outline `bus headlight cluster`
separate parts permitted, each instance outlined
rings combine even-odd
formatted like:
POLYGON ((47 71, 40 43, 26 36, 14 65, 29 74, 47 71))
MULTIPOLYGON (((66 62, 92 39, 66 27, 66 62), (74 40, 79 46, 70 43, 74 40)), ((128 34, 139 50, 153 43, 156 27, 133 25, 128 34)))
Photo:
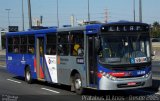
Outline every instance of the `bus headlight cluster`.
POLYGON ((103 76, 111 80, 116 80, 117 78, 110 75, 110 74, 104 72, 102 73, 101 71, 102 75, 103 76))
POLYGON ((148 78, 151 73, 150 71, 149 73, 148 73, 141 77, 148 78))
POLYGON ((116 77, 111 76, 110 74, 106 74, 105 77, 111 80, 116 80, 116 77))

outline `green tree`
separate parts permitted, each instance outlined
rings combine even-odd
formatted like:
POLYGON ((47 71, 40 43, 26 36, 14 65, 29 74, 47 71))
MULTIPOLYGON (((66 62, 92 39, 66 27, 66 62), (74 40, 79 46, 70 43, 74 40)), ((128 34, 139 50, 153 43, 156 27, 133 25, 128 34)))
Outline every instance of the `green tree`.
POLYGON ((155 38, 160 38, 160 26, 159 22, 155 21, 154 23, 153 21, 152 27, 151 36, 155 38))
POLYGON ((153 24, 153 27, 159 27, 160 26, 159 22, 155 21, 153 24))

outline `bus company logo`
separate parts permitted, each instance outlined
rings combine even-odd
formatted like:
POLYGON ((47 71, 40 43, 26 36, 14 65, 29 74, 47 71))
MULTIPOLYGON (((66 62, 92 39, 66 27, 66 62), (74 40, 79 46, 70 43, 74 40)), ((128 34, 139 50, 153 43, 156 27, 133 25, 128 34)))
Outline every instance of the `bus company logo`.
POLYGON ((51 68, 54 70, 57 68, 53 67, 51 68))
POLYGON ((54 60, 49 59, 48 62, 49 64, 53 64, 54 62, 54 60))

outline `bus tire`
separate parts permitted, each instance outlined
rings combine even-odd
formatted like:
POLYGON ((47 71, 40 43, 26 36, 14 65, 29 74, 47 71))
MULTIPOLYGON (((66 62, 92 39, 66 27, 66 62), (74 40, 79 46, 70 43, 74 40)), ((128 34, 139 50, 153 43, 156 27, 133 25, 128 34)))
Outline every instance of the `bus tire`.
POLYGON ((25 70, 25 81, 29 84, 33 83, 32 82, 31 72, 28 66, 25 70))
POLYGON ((73 78, 73 82, 74 88, 76 93, 80 95, 84 93, 84 88, 82 86, 82 81, 79 73, 76 73, 73 78))

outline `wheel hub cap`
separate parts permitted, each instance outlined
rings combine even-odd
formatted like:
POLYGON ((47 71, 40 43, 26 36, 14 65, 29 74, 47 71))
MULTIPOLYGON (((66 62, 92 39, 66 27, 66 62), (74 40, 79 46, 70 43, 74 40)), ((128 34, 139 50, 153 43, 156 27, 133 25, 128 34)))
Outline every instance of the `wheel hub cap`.
POLYGON ((80 89, 81 87, 81 80, 80 79, 76 79, 75 82, 75 87, 76 89, 80 89))
POLYGON ((30 79, 30 74, 31 73, 27 72, 26 75, 28 82, 30 79))

